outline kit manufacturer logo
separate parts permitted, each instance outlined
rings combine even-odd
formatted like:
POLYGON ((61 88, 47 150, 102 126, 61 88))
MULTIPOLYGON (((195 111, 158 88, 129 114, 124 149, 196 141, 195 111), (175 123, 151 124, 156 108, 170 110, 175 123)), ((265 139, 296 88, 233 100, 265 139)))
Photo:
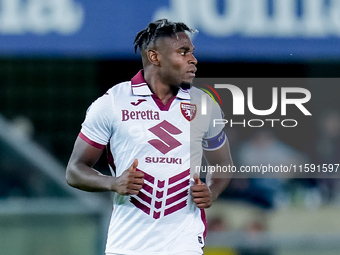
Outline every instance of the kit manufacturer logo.
POLYGON ((131 102, 132 105, 137 106, 141 103, 147 101, 146 99, 138 99, 137 102, 131 102))

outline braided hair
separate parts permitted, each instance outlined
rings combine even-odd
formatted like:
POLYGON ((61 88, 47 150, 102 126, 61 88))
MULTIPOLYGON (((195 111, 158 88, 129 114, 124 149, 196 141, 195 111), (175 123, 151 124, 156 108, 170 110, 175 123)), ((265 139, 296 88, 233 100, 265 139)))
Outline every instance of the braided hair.
POLYGON ((166 19, 161 19, 151 23, 144 29, 139 32, 136 36, 134 41, 134 45, 135 53, 137 52, 137 47, 141 51, 146 49, 148 45, 156 39, 162 37, 170 37, 175 34, 179 32, 185 32, 196 33, 197 31, 198 30, 191 29, 185 24, 181 22, 172 22, 166 19))

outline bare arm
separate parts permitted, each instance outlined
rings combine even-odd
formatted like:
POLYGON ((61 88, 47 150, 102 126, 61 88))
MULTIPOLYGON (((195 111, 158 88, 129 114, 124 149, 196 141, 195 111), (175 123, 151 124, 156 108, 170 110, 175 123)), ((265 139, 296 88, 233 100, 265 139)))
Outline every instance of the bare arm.
MULTIPOLYGON (((216 171, 212 173, 207 173, 206 180, 208 186, 212 193, 213 202, 215 201, 221 193, 225 190, 229 183, 233 173, 225 172, 218 172, 216 171)), ((228 167, 232 168, 233 163, 230 152, 229 144, 227 140, 223 146, 219 149, 214 151, 205 151, 204 155, 209 165, 216 166, 216 165, 228 167)))
POLYGON ((66 171, 66 180, 69 185, 76 188, 87 191, 114 191, 122 195, 128 195, 137 194, 142 187, 143 183, 143 173, 136 170, 139 160, 135 159, 131 166, 118 177, 114 177, 103 174, 92 168, 99 159, 103 151, 90 145, 79 137, 77 137, 66 171))
MULTIPOLYGON (((194 177, 195 183, 191 188, 191 190, 194 201, 199 208, 209 208, 212 204, 224 190, 228 185, 230 181, 232 174, 227 172, 216 172, 212 173, 209 172, 206 177, 206 184, 202 182, 196 173, 194 177)), ((218 165, 222 167, 224 166, 228 167, 233 165, 232 159, 230 153, 228 141, 226 141, 224 145, 220 148, 216 150, 212 151, 204 151, 204 155, 209 165, 215 166, 218 165)))

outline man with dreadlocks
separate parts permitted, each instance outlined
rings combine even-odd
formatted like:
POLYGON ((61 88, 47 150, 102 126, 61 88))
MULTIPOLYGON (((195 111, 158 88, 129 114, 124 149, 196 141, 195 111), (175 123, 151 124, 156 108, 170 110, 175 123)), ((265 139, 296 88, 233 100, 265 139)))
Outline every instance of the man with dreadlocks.
POLYGON ((194 47, 188 34, 195 32, 183 23, 177 23, 162 19, 149 24, 146 28, 138 33, 135 40, 135 50, 139 49, 142 57, 143 67, 130 81, 118 84, 110 89, 93 103, 88 111, 80 133, 76 141, 66 172, 66 178, 69 185, 87 191, 113 191, 113 208, 106 249, 106 255, 128 254, 135 255, 194 255, 203 254, 205 231, 205 219, 204 208, 209 208, 229 182, 229 178, 219 178, 218 173, 207 173, 206 184, 201 181, 192 166, 200 166, 203 149, 205 158, 209 164, 230 166, 232 162, 226 136, 221 127, 214 127, 211 119, 222 119, 221 111, 209 96, 206 101, 208 115, 195 114, 200 110, 198 102, 204 92, 191 86, 196 70, 197 61, 193 54, 194 47), (107 145, 109 164, 113 176, 105 176, 92 168, 107 145))

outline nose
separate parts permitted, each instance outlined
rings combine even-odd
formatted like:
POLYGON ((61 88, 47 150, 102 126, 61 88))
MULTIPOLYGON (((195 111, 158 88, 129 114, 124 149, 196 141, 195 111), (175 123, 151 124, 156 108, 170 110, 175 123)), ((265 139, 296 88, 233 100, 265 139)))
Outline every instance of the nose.
POLYGON ((189 54, 191 55, 191 58, 189 60, 189 64, 192 64, 197 65, 198 62, 193 53, 189 54))

